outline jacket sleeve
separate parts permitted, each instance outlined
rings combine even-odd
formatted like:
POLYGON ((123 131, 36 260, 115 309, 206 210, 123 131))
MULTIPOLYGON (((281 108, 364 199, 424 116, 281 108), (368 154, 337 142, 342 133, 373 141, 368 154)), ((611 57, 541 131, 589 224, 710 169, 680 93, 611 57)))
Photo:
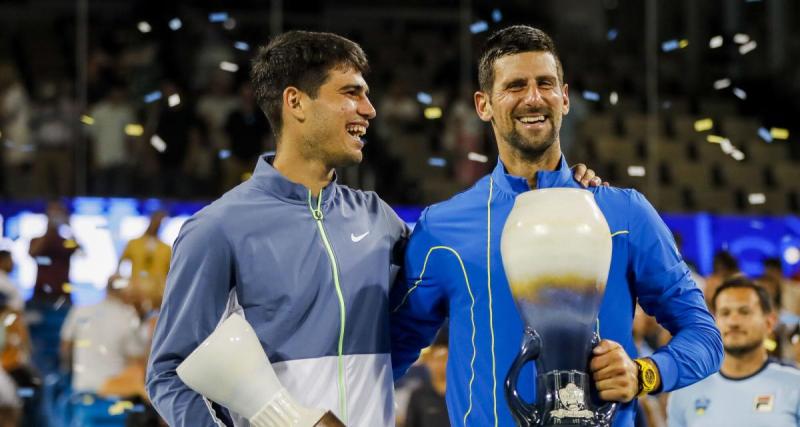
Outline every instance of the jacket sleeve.
POLYGON ((441 262, 444 251, 437 251, 427 230, 426 223, 426 209, 416 225, 406 248, 404 266, 398 280, 392 288, 390 294, 390 320, 392 360, 394 379, 399 379, 418 358, 421 350, 431 343, 447 315, 447 307, 443 280, 431 266, 436 262, 434 258, 441 262))
POLYGON ((225 310, 234 275, 232 250, 226 238, 213 218, 205 217, 193 217, 184 224, 174 245, 174 251, 161 310, 154 334, 151 353, 146 374, 146 388, 153 405, 171 427, 204 427, 222 424, 212 414, 210 402, 186 386, 177 375, 176 368, 217 326, 225 310))
POLYGON ((722 341, 714 320, 707 308, 701 291, 692 279, 688 267, 681 257, 670 231, 652 206, 640 193, 632 191, 630 201, 630 221, 629 225, 632 267, 638 301, 647 314, 654 315, 659 323, 674 336, 668 344, 658 349, 651 357, 661 372, 662 391, 667 392, 690 385, 718 371, 722 360, 722 341))

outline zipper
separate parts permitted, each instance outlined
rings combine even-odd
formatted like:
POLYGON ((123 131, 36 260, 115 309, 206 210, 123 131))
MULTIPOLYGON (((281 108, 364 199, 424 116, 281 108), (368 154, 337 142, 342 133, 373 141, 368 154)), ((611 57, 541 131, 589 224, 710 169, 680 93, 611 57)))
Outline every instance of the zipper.
POLYGON ((340 313, 340 329, 337 353, 338 377, 340 412, 343 418, 344 423, 347 424, 347 410, 345 376, 343 361, 343 346, 346 318, 345 304, 339 278, 339 270, 334 251, 326 233, 323 223, 324 216, 321 207, 323 192, 321 189, 317 201, 315 209, 312 202, 312 194, 309 189, 308 196, 308 205, 312 215, 316 223, 331 264, 334 283, 339 303, 340 313))

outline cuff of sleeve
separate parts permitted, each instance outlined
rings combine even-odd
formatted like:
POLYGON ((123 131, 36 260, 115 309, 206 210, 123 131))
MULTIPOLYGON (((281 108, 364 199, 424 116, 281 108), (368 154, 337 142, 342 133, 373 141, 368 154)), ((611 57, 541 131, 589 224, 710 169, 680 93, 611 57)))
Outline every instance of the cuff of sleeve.
POLYGON ((661 388, 657 392, 659 393, 672 391, 677 384, 678 376, 678 368, 673 356, 666 351, 661 350, 648 357, 657 365, 661 379, 661 388))

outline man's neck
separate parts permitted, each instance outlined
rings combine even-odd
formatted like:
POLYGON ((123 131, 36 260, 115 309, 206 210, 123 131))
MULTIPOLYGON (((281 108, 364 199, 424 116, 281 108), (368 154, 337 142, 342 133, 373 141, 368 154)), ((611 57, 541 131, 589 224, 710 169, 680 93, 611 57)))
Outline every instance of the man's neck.
POLYGON ((731 378, 743 378, 754 374, 766 363, 768 356, 766 350, 762 347, 760 347, 746 354, 738 356, 733 356, 727 353, 725 355, 720 371, 724 376, 731 378))
POLYGON ((273 161, 273 167, 286 178, 291 181, 302 185, 309 189, 315 196, 319 194, 322 188, 329 184, 333 177, 334 169, 317 159, 312 159, 303 155, 296 149, 291 148, 297 145, 293 142, 284 141, 278 145, 275 157, 273 161))
POLYGON ((526 178, 531 189, 537 189, 537 182, 536 173, 539 171, 552 171, 556 169, 559 163, 561 156, 560 145, 557 141, 536 159, 527 158, 523 153, 506 143, 497 144, 500 158, 509 174, 515 176, 526 178))

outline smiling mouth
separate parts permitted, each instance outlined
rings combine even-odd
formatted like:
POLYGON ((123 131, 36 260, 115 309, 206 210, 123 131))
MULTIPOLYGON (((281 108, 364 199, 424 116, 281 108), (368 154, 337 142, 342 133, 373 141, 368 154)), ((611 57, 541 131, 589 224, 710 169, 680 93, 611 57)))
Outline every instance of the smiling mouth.
POLYGON ((532 125, 544 123, 547 119, 548 116, 539 114, 541 115, 530 115, 518 117, 515 119, 524 125, 532 125))
POLYGON ((346 126, 346 131, 355 139, 360 140, 366 133, 367 126, 358 124, 351 124, 346 126))

